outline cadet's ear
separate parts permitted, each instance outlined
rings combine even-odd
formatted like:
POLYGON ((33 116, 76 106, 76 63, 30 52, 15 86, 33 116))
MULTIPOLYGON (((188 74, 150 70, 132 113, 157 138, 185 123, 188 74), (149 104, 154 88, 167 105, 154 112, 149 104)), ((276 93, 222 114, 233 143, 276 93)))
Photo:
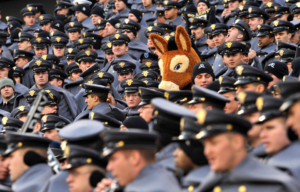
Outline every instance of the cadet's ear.
POLYGON ((168 45, 167 41, 162 37, 156 34, 150 34, 150 36, 149 37, 152 42, 154 46, 159 52, 163 54, 168 51, 167 45, 168 45))
POLYGON ((259 93, 263 93, 265 89, 264 85, 262 84, 258 84, 256 87, 256 92, 259 93))

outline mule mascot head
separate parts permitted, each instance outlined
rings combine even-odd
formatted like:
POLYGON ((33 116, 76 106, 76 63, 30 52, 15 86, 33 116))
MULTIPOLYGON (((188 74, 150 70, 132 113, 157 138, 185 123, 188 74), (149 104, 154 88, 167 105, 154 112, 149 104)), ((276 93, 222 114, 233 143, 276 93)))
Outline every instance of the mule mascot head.
POLYGON ((150 38, 154 45, 157 50, 163 54, 159 62, 159 65, 162 77, 162 80, 159 86, 159 88, 166 90, 180 90, 185 88, 189 86, 191 87, 191 80, 193 68, 195 64, 201 61, 197 53, 192 47, 191 41, 184 27, 178 26, 176 31, 175 38, 175 42, 171 43, 171 38, 168 43, 164 38, 156 34, 150 34, 150 38))

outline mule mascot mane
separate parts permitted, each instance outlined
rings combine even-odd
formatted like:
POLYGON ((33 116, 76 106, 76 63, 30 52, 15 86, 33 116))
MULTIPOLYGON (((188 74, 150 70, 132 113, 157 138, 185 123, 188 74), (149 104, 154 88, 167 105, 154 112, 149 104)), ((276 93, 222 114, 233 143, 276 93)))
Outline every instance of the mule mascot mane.
POLYGON ((184 27, 178 26, 176 30, 175 39, 175 45, 170 38, 169 42, 169 46, 167 41, 162 37, 156 34, 150 34, 150 38, 154 45, 157 50, 163 54, 159 62, 160 71, 161 71, 162 80, 159 86, 160 89, 169 90, 176 90, 189 89, 190 91, 191 85, 191 80, 193 68, 195 64, 201 61, 197 53, 192 47, 191 41, 184 27), (175 46, 170 46, 171 43, 175 46), (177 49, 175 48, 177 44, 177 49))

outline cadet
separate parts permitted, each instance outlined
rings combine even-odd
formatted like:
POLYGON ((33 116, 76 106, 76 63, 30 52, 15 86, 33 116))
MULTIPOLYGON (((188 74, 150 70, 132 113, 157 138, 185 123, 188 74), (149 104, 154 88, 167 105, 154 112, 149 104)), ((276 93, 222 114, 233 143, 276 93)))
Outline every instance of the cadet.
POLYGON ((116 24, 120 23, 120 20, 116 18, 111 18, 108 20, 107 21, 105 29, 105 33, 103 35, 104 38, 102 40, 102 45, 106 43, 109 43, 110 41, 110 36, 111 36, 118 32, 117 31, 116 24))
MULTIPOLYGON (((123 186, 125 191, 136 191, 145 188, 150 191, 180 191, 178 183, 173 175, 161 166, 155 163, 156 142, 158 137, 156 134, 147 132, 134 130, 122 131, 109 130, 104 132, 102 137, 105 143, 113 143, 113 146, 106 146, 102 153, 104 157, 109 157, 107 168, 107 171, 110 171, 122 188, 123 186), (155 186, 150 181, 157 181, 155 186), (131 158, 133 158, 136 163, 132 163, 131 158), (134 145, 129 143, 134 142, 134 145), (120 161, 123 163, 116 163, 120 161)), ((111 185, 113 181, 110 179, 103 179, 97 186, 96 191, 102 191, 111 185)))
POLYGON ((123 113, 127 116, 130 116, 139 115, 138 111, 140 107, 139 104, 141 101, 141 97, 139 94, 139 87, 146 87, 146 85, 143 81, 135 79, 128 79, 123 81, 122 81, 120 85, 124 89, 126 104, 127 102, 128 107, 126 107, 123 111, 122 109, 123 113))
POLYGON ((48 180, 53 174, 51 168, 47 164, 47 149, 52 140, 42 138, 36 135, 28 133, 24 133, 6 132, 6 141, 8 147, 4 154, 7 157, 5 162, 9 169, 10 175, 10 179, 14 182, 12 186, 12 191, 22 191, 26 192, 33 191, 39 191, 42 187, 44 185, 44 181, 48 180))
POLYGON ((106 176, 106 172, 105 169, 107 164, 107 160, 100 157, 98 150, 92 149, 88 149, 84 147, 76 145, 68 145, 68 149, 69 153, 66 154, 68 163, 66 166, 66 169, 69 173, 66 181, 69 185, 69 192, 84 191, 89 191, 93 189, 93 186, 91 186, 91 179, 95 172, 98 173, 96 180, 100 180, 106 176))
POLYGON ((183 107, 188 108, 189 108, 189 106, 187 102, 193 99, 192 91, 188 90, 181 90, 179 91, 166 91, 164 94, 165 98, 170 101, 183 107))
POLYGON ((180 8, 180 4, 178 2, 167 0, 169 1, 164 1, 165 16, 167 20, 165 23, 178 26, 181 25, 184 27, 185 27, 185 23, 184 23, 182 18, 179 15, 178 17, 178 12, 180 8))
POLYGON ((68 90, 68 91, 74 95, 78 95, 76 94, 82 89, 81 86, 84 81, 82 77, 80 77, 80 75, 82 72, 82 71, 79 67, 74 61, 73 63, 69 64, 67 68, 66 67, 66 71, 69 76, 68 78, 64 80, 64 89, 68 90))
POLYGON ((69 76, 66 73, 58 69, 51 69, 49 72, 49 83, 56 86, 60 88, 63 88, 64 84, 64 80, 69 76))
POLYGON ((299 141, 294 141, 299 139, 295 134, 293 139, 290 135, 291 130, 286 125, 286 116, 279 109, 283 102, 281 99, 275 98, 271 96, 263 96, 258 98, 256 103, 257 107, 261 112, 261 115, 259 119, 258 123, 262 124, 262 129, 260 135, 261 140, 265 147, 268 155, 265 159, 264 162, 269 165, 281 170, 285 170, 288 174, 292 176, 299 181, 300 177, 298 170, 300 169, 299 165, 294 163, 296 161, 300 158, 299 154, 293 152, 299 147, 299 141))
POLYGON ((16 83, 22 84, 23 83, 22 80, 23 76, 24 78, 25 72, 22 68, 16 66, 14 67, 13 68, 13 75, 12 75, 16 83))
POLYGON ((51 24, 55 19, 52 15, 48 14, 45 14, 41 15, 37 18, 39 18, 39 25, 40 25, 42 30, 49 32, 50 32, 50 26, 51 24))
POLYGON ((201 142, 197 141, 195 138, 196 134, 198 134, 201 129, 201 127, 198 123, 194 123, 195 119, 181 118, 181 125, 182 133, 177 137, 173 140, 178 143, 178 148, 174 151, 173 155, 175 156, 175 166, 180 169, 184 172, 184 176, 181 180, 181 185, 184 191, 193 191, 196 187, 200 186, 202 182, 209 172, 210 170, 207 159, 204 155, 204 148, 201 142))
POLYGON ((1 180, 0 189, 1 191, 6 192, 11 192, 11 184, 12 184, 9 178, 9 172, 8 167, 5 167, 4 161, 5 159, 3 155, 7 147, 6 142, 4 136, 0 136, 0 159, 1 157, 0 165, 2 172, 0 179, 1 180))
POLYGON ((13 109, 10 115, 10 116, 18 119, 23 122, 25 122, 27 118, 28 112, 29 114, 30 107, 26 106, 20 106, 18 107, 13 109))
POLYGON ((117 12, 117 13, 110 18, 116 18, 120 20, 121 21, 122 21, 128 17, 128 14, 130 10, 127 6, 127 0, 117 0, 114 2, 117 12))
POLYGON ((275 40, 278 42, 279 41, 286 43, 290 43, 292 35, 293 29, 294 31, 294 26, 291 22, 280 20, 276 20, 274 21, 273 21, 271 26, 273 27, 273 32, 275 36, 275 40))
POLYGON ((190 23, 191 34, 194 35, 194 38, 193 38, 195 46, 196 46, 199 52, 203 52, 207 47, 206 39, 207 39, 205 35, 204 30, 207 26, 208 25, 208 21, 203 19, 193 18, 191 18, 189 19, 190 23))
POLYGON ((18 132, 21 128, 23 126, 23 122, 13 117, 3 117, 2 120, 3 127, 1 131, 2 134, 3 132, 4 136, 6 132, 18 132))
POLYGON ((111 65, 110 65, 112 61, 115 57, 115 56, 112 51, 112 45, 110 41, 109 43, 103 44, 101 48, 102 50, 105 54, 105 60, 104 64, 105 64, 103 68, 102 67, 101 71, 107 72, 107 71, 111 65))
POLYGON ((139 104, 140 107, 138 111, 139 112, 139 116, 143 118, 147 123, 150 131, 153 129, 153 124, 152 120, 153 116, 154 107, 151 103, 151 100, 154 98, 164 98, 164 94, 158 90, 141 87, 139 88, 139 92, 140 94, 142 99, 140 103, 139 104))
POLYGON ((32 43, 31 45, 30 40, 34 38, 34 36, 26 32, 20 32, 19 34, 19 38, 18 42, 19 42, 18 44, 19 50, 32 51, 33 47, 32 49, 32 43))
POLYGON ((236 98, 236 86, 233 84, 237 81, 235 79, 225 76, 220 76, 219 79, 220 86, 220 90, 217 92, 231 101, 225 105, 224 109, 225 113, 231 114, 235 114, 239 109, 240 105, 238 101, 234 98, 236 98))
POLYGON ((275 61, 275 62, 265 65, 264 71, 268 74, 274 79, 270 82, 269 83, 267 88, 269 89, 275 84, 281 81, 284 76, 289 74, 289 72, 288 68, 286 64, 278 61, 275 61))
POLYGON ((248 131, 251 127, 251 125, 248 121, 238 117, 237 115, 226 114, 219 110, 201 110, 197 115, 198 122, 205 127, 195 136, 203 142, 205 154, 210 164, 211 171, 199 187, 194 191, 221 191, 225 190, 234 191, 249 191, 258 189, 261 190, 274 191, 278 190, 287 191, 298 191, 299 187, 295 180, 283 173, 261 163, 257 160, 247 154, 247 146, 245 145, 248 131), (248 170, 254 171, 259 174, 252 175, 248 170), (258 183, 258 181, 265 181, 262 183, 258 183))
POLYGON ((296 52, 293 50, 291 50, 283 48, 284 49, 280 49, 279 52, 280 58, 280 62, 286 63, 284 64, 287 66, 289 74, 292 70, 292 63, 295 57, 296 52))
MULTIPOLYGON (((212 37, 216 47, 219 48, 226 40, 226 39, 228 32, 228 26, 224 24, 213 24, 209 27, 212 29, 212 37)), ((224 68, 224 64, 225 65, 222 60, 222 56, 218 54, 216 54, 212 65, 213 66, 213 70, 216 75, 220 69, 224 68)))
POLYGON ((235 68, 235 69, 237 76, 237 80, 235 84, 237 87, 237 93, 243 91, 251 91, 259 93, 266 93, 268 85, 273 79, 270 75, 265 73, 262 71, 247 65, 241 65, 235 68))
POLYGON ((134 77, 136 65, 135 64, 125 60, 123 62, 122 60, 118 62, 113 61, 113 69, 117 74, 117 79, 119 83, 115 88, 120 94, 120 95, 124 96, 124 92, 122 87, 121 86, 121 82, 127 79, 133 79, 134 77))
POLYGON ((258 47, 259 47, 256 52, 256 56, 258 57, 258 61, 261 63, 262 61, 269 53, 270 52, 276 49, 277 47, 275 43, 275 39, 273 31, 273 27, 270 27, 272 26, 262 24, 257 26, 258 28, 258 35, 257 33, 258 41, 258 47))
POLYGON ((90 16, 91 12, 90 6, 87 4, 79 4, 75 6, 75 17, 76 17, 78 22, 82 24, 83 28, 83 30, 95 28, 94 27, 92 20, 89 16, 90 16))
POLYGON ((130 43, 128 44, 129 50, 128 49, 128 54, 136 58, 137 59, 139 59, 141 55, 145 52, 149 51, 149 50, 146 44, 137 40, 138 34, 139 29, 140 31, 140 25, 134 21, 129 19, 126 19, 121 23, 122 33, 126 35, 130 38, 130 43))
POLYGON ((204 88, 194 85, 193 86, 193 99, 188 102, 189 106, 189 109, 195 113, 196 113, 201 109, 210 109, 214 108, 218 109, 223 110, 226 104, 230 102, 227 98, 216 92, 215 91, 204 88))
POLYGON ((69 9, 69 8, 74 6, 75 5, 71 3, 66 1, 58 1, 57 4, 56 8, 54 10, 54 14, 55 16, 60 15, 66 15, 69 9))
POLYGON ((82 71, 83 72, 85 71, 92 66, 95 65, 95 61, 97 56, 97 53, 95 51, 89 50, 85 50, 87 51, 80 51, 80 52, 76 54, 75 58, 75 62, 77 62, 79 67, 82 71))
POLYGON ((147 28, 145 24, 143 23, 142 22, 143 15, 142 14, 139 10, 133 9, 131 9, 128 15, 128 19, 132 20, 136 22, 140 25, 140 30, 138 32, 137 40, 138 40, 146 44, 147 42, 147 38, 144 33, 144 32, 147 28))
MULTIPOLYGON (((41 56, 50 53, 48 54, 52 54, 52 48, 50 48, 51 42, 47 37, 42 37, 41 35, 45 32, 41 32, 37 38, 35 38, 31 39, 30 43, 32 44, 34 53, 36 57, 37 58, 41 56)), ((49 36, 49 32, 48 35, 46 36, 49 36)))
POLYGON ((67 119, 53 114, 47 114, 49 115, 44 115, 41 120, 41 132, 45 133, 43 137, 59 142, 61 142, 62 141, 58 134, 61 129, 70 123, 71 122, 67 119))
MULTIPOLYGON (((69 65, 74 62, 75 62, 75 58, 76 54, 80 52, 78 49, 73 48, 69 48, 65 50, 65 56, 67 59, 67 64, 69 65)), ((66 70, 65 68, 65 72, 67 72, 66 70)))
POLYGON ((275 17, 277 20, 283 20, 287 21, 291 16, 290 17, 289 7, 291 7, 291 5, 287 6, 286 7, 286 2, 284 6, 279 6, 277 9, 275 17))
POLYGON ((294 26, 294 31, 292 33, 291 41, 292 43, 297 45, 300 41, 299 37, 300 31, 299 26, 300 28, 300 21, 291 21, 291 22, 294 26))
POLYGON ((0 93, 2 97, 2 102, 0 104, 0 109, 3 110, 4 110, 10 113, 13 109, 13 108, 15 97, 14 91, 15 87, 14 82, 10 79, 5 77, 0 80, 0 93))
POLYGON ((255 51, 257 51, 259 47, 258 46, 258 39, 256 36, 258 33, 258 26, 265 23, 265 21, 269 19, 270 17, 266 12, 257 7, 253 6, 252 6, 248 8, 248 12, 249 26, 252 31, 254 37, 251 41, 251 49, 255 51))
POLYGON ((151 18, 153 18, 153 16, 156 11, 156 5, 153 0, 146 0, 148 1, 143 1, 143 5, 137 10, 141 10, 141 12, 143 16, 143 21, 145 24, 147 20, 151 18))
POLYGON ((192 82, 193 84, 198 86, 201 87, 206 88, 208 84, 212 83, 215 79, 215 76, 211 67, 209 63, 207 62, 199 62, 193 67, 193 71, 192 82))
POLYGON ((82 24, 78 22, 74 21, 75 22, 70 22, 65 25, 64 28, 67 32, 68 33, 69 41, 67 45, 68 46, 73 45, 73 43, 81 37, 81 31, 83 28, 82 24))
POLYGON ((39 24, 36 23, 36 20, 35 15, 37 11, 34 7, 29 6, 27 7, 26 7, 21 10, 21 14, 25 23, 25 26, 23 28, 23 32, 25 32, 29 33, 33 35, 33 31, 41 28, 39 24))
POLYGON ((90 112, 88 117, 89 119, 99 121, 105 124, 105 127, 108 129, 119 129, 123 120, 125 119, 125 115, 122 112, 115 108, 112 111, 105 114, 103 114, 95 112, 90 112), (117 113, 114 112, 117 111, 117 113), (122 118, 119 118, 120 117, 122 118))
POLYGON ((246 56, 244 54, 247 49, 246 43, 245 42, 241 42, 236 41, 232 42, 227 42, 222 44, 218 49, 218 54, 222 56, 222 60, 225 65, 226 67, 227 65, 227 69, 224 67, 216 73, 216 77, 221 76, 219 75, 225 76, 234 77, 234 71, 237 67, 238 66, 242 64, 246 56))
POLYGON ((65 56, 64 55, 66 48, 67 42, 68 44, 68 39, 67 39, 63 37, 51 37, 51 42, 53 51, 53 55, 54 55, 60 59, 60 62, 64 62, 67 63, 67 60, 65 56))
POLYGON ((228 35, 226 39, 227 42, 232 41, 247 41, 251 39, 252 35, 250 30, 248 26, 243 20, 237 19, 230 27, 230 29, 228 31, 228 35))
POLYGON ((201 56, 201 60, 203 61, 207 61, 211 66, 213 63, 215 54, 217 51, 217 47, 215 45, 212 34, 212 30, 211 27, 206 27, 204 30, 204 32, 207 38, 206 37, 206 42, 208 46, 207 45, 207 49, 202 51, 201 56))
POLYGON ((290 12, 293 16, 293 20, 295 20, 300 19, 300 13, 299 15, 300 11, 300 4, 294 3, 295 4, 291 5, 289 10, 290 12))
POLYGON ((93 7, 91 11, 90 18, 91 18, 94 25, 97 25, 98 24, 98 20, 100 19, 104 19, 105 17, 103 8, 102 8, 98 6, 94 7, 93 7))
POLYGON ((16 50, 14 59, 17 66, 23 69, 25 73, 23 77, 22 78, 22 84, 28 88, 30 88, 33 84, 34 86, 33 75, 33 74, 29 67, 29 62, 33 60, 32 59, 34 55, 32 52, 30 52, 22 50, 16 50))

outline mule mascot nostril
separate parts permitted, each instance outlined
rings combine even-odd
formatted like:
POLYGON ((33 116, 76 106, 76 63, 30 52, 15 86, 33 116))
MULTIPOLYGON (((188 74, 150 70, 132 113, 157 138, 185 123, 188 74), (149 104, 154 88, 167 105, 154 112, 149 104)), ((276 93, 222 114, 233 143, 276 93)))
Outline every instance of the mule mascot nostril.
POLYGON ((154 45, 157 50, 163 54, 159 62, 160 71, 161 71, 162 80, 159 86, 159 88, 166 90, 179 90, 186 89, 190 90, 192 85, 191 80, 193 68, 195 64, 201 61, 197 53, 192 47, 191 41, 184 27, 178 26, 176 31, 175 38, 171 39, 167 41, 162 37, 156 34, 150 34, 150 38, 154 45))

